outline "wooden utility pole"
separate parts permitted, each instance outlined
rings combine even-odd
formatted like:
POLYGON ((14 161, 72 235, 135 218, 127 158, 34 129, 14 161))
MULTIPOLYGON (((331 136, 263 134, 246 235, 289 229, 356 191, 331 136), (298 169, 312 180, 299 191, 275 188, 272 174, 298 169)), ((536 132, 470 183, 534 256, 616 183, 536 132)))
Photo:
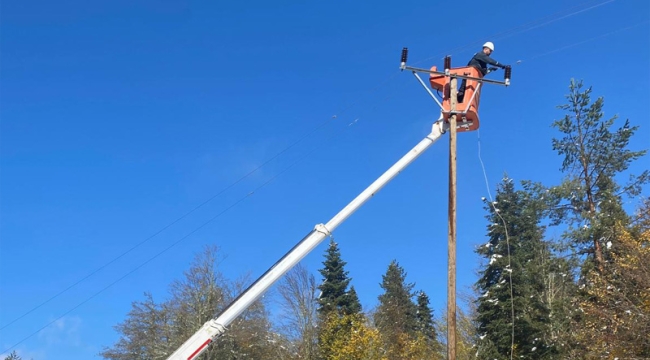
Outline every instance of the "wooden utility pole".
POLYGON ((457 132, 456 125, 457 121, 455 112, 457 103, 457 77, 451 77, 450 84, 450 94, 451 116, 449 117, 450 135, 449 164, 449 197, 448 220, 448 289, 447 320, 447 360, 456 360, 456 187, 457 185, 456 180, 457 132))

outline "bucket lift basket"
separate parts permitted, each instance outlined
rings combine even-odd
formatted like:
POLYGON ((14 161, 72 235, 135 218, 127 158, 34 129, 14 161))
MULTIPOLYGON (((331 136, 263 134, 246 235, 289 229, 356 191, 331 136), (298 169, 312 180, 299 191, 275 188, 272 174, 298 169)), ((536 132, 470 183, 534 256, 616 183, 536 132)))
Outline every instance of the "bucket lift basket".
POLYGON ((406 66, 408 48, 403 48, 402 53, 401 70, 411 70, 422 85, 441 108, 441 117, 448 123, 451 116, 456 114, 457 132, 463 132, 472 131, 479 128, 479 117, 478 112, 480 101, 480 96, 482 84, 487 83, 510 86, 511 69, 508 65, 505 69, 504 81, 498 81, 484 78, 479 70, 473 67, 465 67, 451 68, 451 59, 449 56, 445 57, 444 71, 438 71, 436 65, 428 70, 406 66), (455 111, 451 111, 451 81, 452 77, 458 79, 457 87, 461 81, 465 81, 466 83, 462 102, 457 102, 455 111), (428 73, 430 86, 434 90, 438 91, 442 98, 442 102, 431 91, 417 74, 419 72, 428 73))

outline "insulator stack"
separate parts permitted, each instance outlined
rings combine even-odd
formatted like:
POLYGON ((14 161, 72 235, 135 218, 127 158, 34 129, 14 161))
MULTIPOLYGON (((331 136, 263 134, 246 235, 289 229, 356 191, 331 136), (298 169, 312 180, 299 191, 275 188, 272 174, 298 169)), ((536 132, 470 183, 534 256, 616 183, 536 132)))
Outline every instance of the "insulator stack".
POLYGON ((401 63, 404 64, 407 62, 408 48, 404 47, 402 50, 401 59, 401 63))
POLYGON ((451 58, 449 55, 444 58, 444 68, 446 72, 450 70, 451 68, 451 58))
POLYGON ((507 85, 508 84, 510 83, 511 75, 511 65, 510 67, 509 65, 505 67, 504 78, 504 79, 507 85))

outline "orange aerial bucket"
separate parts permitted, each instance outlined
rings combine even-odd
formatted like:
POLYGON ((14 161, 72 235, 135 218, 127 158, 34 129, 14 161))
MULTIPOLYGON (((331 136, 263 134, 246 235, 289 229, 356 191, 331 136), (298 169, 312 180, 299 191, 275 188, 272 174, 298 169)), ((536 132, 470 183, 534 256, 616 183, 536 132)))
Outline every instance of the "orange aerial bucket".
MULTIPOLYGON (((479 128, 479 122, 478 111, 480 99, 480 85, 478 80, 470 79, 466 79, 466 84, 463 101, 457 103, 455 112, 457 116, 456 119, 458 128, 457 132, 472 131, 479 128)), ((451 110, 450 87, 451 77, 447 75, 433 74, 430 74, 430 83, 432 88, 441 92, 443 99, 442 105, 443 107, 442 112, 444 120, 448 122, 451 115, 451 110)), ((452 68, 448 71, 450 75, 468 76, 473 78, 482 79, 483 77, 479 70, 473 67, 461 67, 457 68, 452 68)), ((433 66, 430 71, 438 72, 437 67, 433 66)), ((457 78, 457 85, 460 85, 462 78, 457 78)))

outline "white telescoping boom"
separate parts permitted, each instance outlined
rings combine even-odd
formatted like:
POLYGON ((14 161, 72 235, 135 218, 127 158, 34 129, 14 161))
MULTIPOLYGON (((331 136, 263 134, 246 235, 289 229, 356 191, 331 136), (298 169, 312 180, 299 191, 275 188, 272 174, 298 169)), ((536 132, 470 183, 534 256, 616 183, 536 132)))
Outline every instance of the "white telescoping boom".
POLYGON ((226 331, 226 327, 233 321, 289 270, 299 262, 328 236, 344 221, 434 143, 446 132, 448 125, 442 118, 442 113, 441 118, 433 124, 432 132, 428 135, 337 214, 326 224, 319 224, 305 237, 231 303, 217 318, 209 320, 191 337, 179 348, 166 359, 168 360, 191 360, 196 358, 207 349, 210 343, 226 331))

